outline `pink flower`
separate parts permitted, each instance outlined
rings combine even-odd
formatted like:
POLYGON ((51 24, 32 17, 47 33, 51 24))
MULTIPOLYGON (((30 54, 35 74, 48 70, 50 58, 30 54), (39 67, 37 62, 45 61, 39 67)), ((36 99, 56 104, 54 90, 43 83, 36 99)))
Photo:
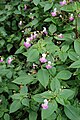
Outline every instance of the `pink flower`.
POLYGON ((46 29, 46 27, 43 27, 43 32, 46 36, 48 33, 46 29))
POLYGON ((56 12, 51 12, 51 14, 53 17, 57 15, 56 12))
POLYGON ((70 21, 73 21, 74 19, 74 17, 72 13, 69 18, 70 21))
POLYGON ((50 65, 46 65, 47 70, 48 69, 51 69, 53 67, 50 65))
POLYGON ((53 12, 51 12, 51 14, 54 18, 57 14, 55 13, 57 12, 55 7, 53 12))
POLYGON ((37 35, 36 31, 35 31, 33 36, 34 38, 35 40, 37 36, 37 35))
POLYGON ((43 109, 48 109, 48 105, 44 103, 44 104, 41 105, 43 109))
POLYGON ((28 48, 32 45, 30 43, 26 42, 24 42, 24 46, 27 48, 28 48))
POLYGON ((39 59, 41 63, 46 63, 47 61, 46 57, 45 59, 46 55, 45 53, 41 55, 43 56, 39 59))
POLYGON ((22 21, 20 21, 19 23, 20 27, 22 25, 22 21))
POLYGON ((60 2, 60 5, 63 6, 67 4, 66 0, 64 0, 60 2))
POLYGON ((46 63, 47 61, 48 60, 43 57, 42 57, 39 59, 41 63, 46 63))
POLYGON ((32 40, 34 39, 34 35, 32 33, 31 36, 30 35, 29 39, 32 40))
POLYGON ((78 17, 80 17, 80 13, 79 12, 78 17))
POLYGON ((25 43, 24 41, 24 45, 27 49, 28 48, 32 45, 28 42, 30 42, 30 38, 27 38, 25 43))
POLYGON ((33 68, 34 70, 37 66, 37 65, 33 63, 33 68))
POLYGON ((0 63, 4 62, 3 61, 3 58, 1 56, 0 63))
POLYGON ((8 60, 8 64, 10 65, 13 60, 13 58, 9 57, 8 60))
POLYGON ((24 5, 24 10, 27 10, 27 5, 24 5))
POLYGON ((51 61, 48 61, 48 64, 46 66, 47 69, 51 69, 52 68, 51 63, 51 61))
POLYGON ((48 103, 47 99, 45 99, 43 104, 41 105, 44 110, 48 109, 48 103))
POLYGON ((63 34, 61 32, 58 36, 59 38, 63 38, 63 34))

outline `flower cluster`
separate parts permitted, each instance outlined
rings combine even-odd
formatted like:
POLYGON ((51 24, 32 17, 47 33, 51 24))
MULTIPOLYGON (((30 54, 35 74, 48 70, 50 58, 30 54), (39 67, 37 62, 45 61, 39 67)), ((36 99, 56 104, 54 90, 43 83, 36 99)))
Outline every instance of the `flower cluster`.
MULTIPOLYGON (((24 46, 27 48, 29 48, 31 45, 31 41, 37 38, 38 36, 39 38, 39 33, 38 35, 39 31, 33 31, 35 32, 31 33, 30 38, 29 36, 26 40, 26 42, 24 42, 24 46), (37 34, 37 32, 38 32, 38 33, 37 34)), ((48 33, 46 27, 43 27, 43 31, 40 33, 47 35, 48 33)), ((24 32, 23 30, 22 32, 24 32)))
POLYGON ((43 53, 41 58, 39 59, 41 63, 45 63, 48 62, 48 64, 46 66, 47 69, 51 69, 52 68, 52 64, 50 60, 49 62, 46 58, 46 54, 44 53, 43 53))
MULTIPOLYGON (((7 61, 8 64, 10 65, 13 60, 13 58, 9 57, 7 61)), ((2 57, 0 59, 0 63, 3 63, 4 61, 2 57)))

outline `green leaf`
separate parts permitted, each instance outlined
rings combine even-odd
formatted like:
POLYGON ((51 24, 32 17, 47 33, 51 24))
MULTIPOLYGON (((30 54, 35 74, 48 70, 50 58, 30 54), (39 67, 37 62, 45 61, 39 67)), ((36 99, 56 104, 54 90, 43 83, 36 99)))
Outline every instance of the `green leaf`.
POLYGON ((38 19, 35 18, 31 23, 33 27, 35 25, 38 23, 38 19))
POLYGON ((77 54, 80 56, 80 39, 76 40, 74 42, 74 48, 77 54))
POLYGON ((57 96, 56 99, 57 102, 62 105, 65 105, 64 98, 60 96, 57 96))
POLYGON ((80 59, 72 63, 69 67, 70 68, 80 68, 80 59))
POLYGON ((13 46, 12 44, 7 44, 7 49, 10 53, 10 51, 13 46))
POLYGON ((33 0, 34 4, 37 6, 39 4, 40 0, 33 0))
POLYGON ((61 61, 65 62, 67 58, 67 53, 62 51, 59 51, 58 53, 59 55, 59 59, 60 57, 61 61))
POLYGON ((51 10, 51 8, 53 4, 52 2, 52 4, 48 3, 49 4, 45 4, 44 8, 44 12, 48 11, 50 8, 51 10))
POLYGON ((12 113, 16 111, 21 108, 21 104, 19 100, 15 100, 15 102, 14 100, 10 107, 10 113, 12 113))
POLYGON ((80 33, 80 17, 78 17, 77 20, 77 28, 80 33))
POLYGON ((4 116, 4 120, 10 120, 10 118, 9 114, 5 113, 4 116))
POLYGON ((52 91, 59 91, 60 87, 60 83, 58 79, 57 78, 53 78, 51 81, 51 82, 50 86, 52 91))
POLYGON ((72 50, 69 50, 68 53, 69 58, 74 61, 77 61, 79 58, 78 54, 75 54, 77 53, 72 50))
POLYGON ((37 113, 33 111, 30 111, 29 116, 29 120, 37 120, 37 113))
POLYGON ((64 89, 60 91, 59 96, 65 99, 69 99, 67 98, 72 99, 73 96, 74 98, 75 93, 76 92, 70 89, 64 89))
POLYGON ((59 72, 56 77, 59 79, 66 80, 67 80, 71 77, 72 73, 70 71, 66 70, 63 70, 59 72))
POLYGON ((35 49, 31 49, 27 52, 23 53, 23 56, 24 54, 27 58, 27 61, 32 62, 36 62, 39 58, 39 52, 35 49))
POLYGON ((48 104, 48 109, 44 110, 43 108, 42 110, 42 114, 41 112, 42 120, 43 120, 47 118, 53 114, 54 112, 54 110, 55 112, 57 108, 57 104, 56 101, 51 101, 53 102, 48 104))
POLYGON ((54 113, 47 118, 45 119, 48 120, 56 120, 56 113, 54 113))
POLYGON ((28 89, 26 85, 22 86, 22 88, 20 90, 20 94, 23 94, 27 95, 28 91, 28 89))
POLYGON ((69 4, 60 8, 62 11, 70 12, 74 12, 76 10, 75 5, 74 3, 70 4, 69 4))
POLYGON ((80 115, 78 113, 76 108, 70 105, 68 105, 64 107, 64 111, 67 117, 71 120, 80 120, 80 115))
POLYGON ((37 76, 40 83, 46 88, 47 84, 48 86, 49 79, 49 75, 48 71, 44 69, 40 69, 38 72, 37 76))
POLYGON ((22 53, 24 51, 24 47, 22 46, 18 49, 17 50, 15 53, 16 54, 22 53))
POLYGON ((56 68, 54 66, 53 68, 48 70, 51 75, 54 76, 55 76, 56 72, 56 68))
POLYGON ((57 29, 55 25, 53 24, 52 23, 49 27, 49 31, 52 35, 55 31, 56 32, 57 29))
POLYGON ((46 22, 51 22, 53 20, 51 18, 47 18, 43 21, 46 22))
POLYGON ((22 100, 22 104, 25 106, 29 106, 29 99, 25 98, 22 100))
POLYGON ((35 101, 39 102, 43 102, 44 99, 49 99, 53 98, 53 92, 48 90, 49 91, 46 91, 40 94, 37 94, 32 97, 35 101))
POLYGON ((23 85, 31 83, 34 79, 31 75, 23 75, 25 76, 20 76, 13 81, 13 83, 20 84, 18 85, 22 84, 23 85))
POLYGON ((69 49, 69 45, 68 44, 64 44, 61 49, 61 51, 65 52, 69 49))

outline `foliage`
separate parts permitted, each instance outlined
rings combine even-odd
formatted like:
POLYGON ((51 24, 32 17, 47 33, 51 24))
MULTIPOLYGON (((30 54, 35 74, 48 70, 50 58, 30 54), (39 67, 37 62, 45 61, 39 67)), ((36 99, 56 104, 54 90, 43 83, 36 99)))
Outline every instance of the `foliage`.
POLYGON ((63 6, 60 0, 4 0, 0 2, 0 59, 0 119, 3 120, 80 120, 80 62, 80 7, 80 0, 66 0, 66 3, 63 6))

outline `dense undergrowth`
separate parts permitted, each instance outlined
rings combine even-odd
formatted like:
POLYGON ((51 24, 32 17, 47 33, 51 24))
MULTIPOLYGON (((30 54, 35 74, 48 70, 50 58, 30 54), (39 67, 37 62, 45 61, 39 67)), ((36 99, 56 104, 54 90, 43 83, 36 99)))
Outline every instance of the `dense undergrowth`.
POLYGON ((0 119, 3 120, 80 120, 80 0, 64 0, 62 1, 58 0, 0 0, 0 119))

